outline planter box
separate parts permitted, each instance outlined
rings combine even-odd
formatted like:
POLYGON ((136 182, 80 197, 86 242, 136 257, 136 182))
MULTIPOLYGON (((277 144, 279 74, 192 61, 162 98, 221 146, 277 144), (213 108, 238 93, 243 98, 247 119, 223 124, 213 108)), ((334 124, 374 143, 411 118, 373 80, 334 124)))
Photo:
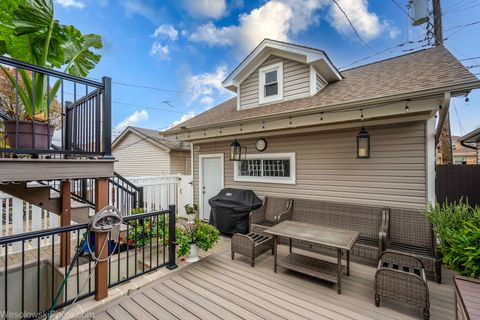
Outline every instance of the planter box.
POLYGON ((456 319, 465 320, 469 320, 480 319, 480 279, 477 279, 459 276, 455 276, 454 280, 455 296, 456 315, 456 319))

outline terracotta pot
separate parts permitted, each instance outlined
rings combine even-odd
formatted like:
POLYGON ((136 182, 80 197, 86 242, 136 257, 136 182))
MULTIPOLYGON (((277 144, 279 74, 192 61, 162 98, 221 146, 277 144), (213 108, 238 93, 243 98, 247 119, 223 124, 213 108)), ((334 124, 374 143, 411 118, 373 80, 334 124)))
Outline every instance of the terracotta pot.
POLYGON ((48 143, 51 139, 54 133, 55 128, 51 124, 50 127, 47 123, 35 122, 34 126, 32 121, 18 121, 18 130, 17 132, 16 121, 5 121, 4 124, 9 146, 13 149, 23 149, 46 150, 50 147, 48 143), (16 146, 16 140, 18 136, 18 143, 16 146), (33 127, 35 129, 33 135, 33 127))

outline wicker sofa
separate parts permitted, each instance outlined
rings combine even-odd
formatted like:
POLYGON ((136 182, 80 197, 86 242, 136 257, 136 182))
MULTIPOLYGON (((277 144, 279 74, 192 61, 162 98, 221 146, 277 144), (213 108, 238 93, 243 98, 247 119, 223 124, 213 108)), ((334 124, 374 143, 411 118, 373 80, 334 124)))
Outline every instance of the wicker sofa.
MULTIPOLYGON (((336 228, 354 230, 360 232, 360 236, 352 250, 352 254, 372 263, 377 263, 379 256, 384 249, 389 226, 388 221, 389 210, 387 208, 321 201, 301 199, 294 199, 292 220, 297 221, 324 225, 336 228)), ((300 241, 293 241, 293 246, 303 249, 324 253, 328 250, 323 247, 313 245, 300 241)))
POLYGON ((439 283, 441 283, 441 260, 437 253, 436 246, 436 239, 432 226, 426 219, 424 215, 420 210, 396 208, 390 208, 390 230, 387 236, 386 243, 386 249, 393 250, 410 254, 421 260, 425 267, 426 273, 428 278, 434 278, 439 283))

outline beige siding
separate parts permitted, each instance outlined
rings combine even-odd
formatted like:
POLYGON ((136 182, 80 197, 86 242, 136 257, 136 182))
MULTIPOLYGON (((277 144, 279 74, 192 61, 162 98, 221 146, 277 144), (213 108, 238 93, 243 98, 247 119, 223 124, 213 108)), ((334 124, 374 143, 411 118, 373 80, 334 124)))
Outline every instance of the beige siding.
POLYGON ((316 92, 320 91, 323 87, 324 88, 327 84, 321 77, 317 72, 316 77, 316 92))
POLYGON ((248 77, 240 86, 240 109, 250 108, 258 106, 259 96, 259 75, 258 69, 278 62, 283 61, 283 70, 284 74, 283 83, 284 100, 291 100, 309 96, 310 92, 310 70, 308 65, 275 56, 270 56, 267 60, 248 77))
MULTIPOLYGON (((265 137, 268 143, 267 153, 284 152, 296 152, 296 185, 249 182, 233 182, 233 163, 228 160, 228 148, 231 141, 198 144, 199 150, 194 153, 194 185, 195 201, 198 201, 198 154, 225 153, 225 186, 251 189, 260 195, 305 198, 331 201, 415 208, 425 208, 426 199, 425 122, 412 123, 387 127, 367 128, 371 136, 371 159, 356 159, 356 136, 359 129, 337 132, 320 132, 307 134, 265 137)), ((250 154, 257 152, 254 145, 256 139, 240 139, 241 144, 246 145, 250 154)))
POLYGON ((179 174, 186 175, 190 174, 191 168, 191 156, 189 151, 173 151, 173 149, 170 153, 170 174, 179 174))
POLYGON ((117 161, 115 164, 115 170, 122 175, 127 176, 164 175, 169 173, 169 153, 156 145, 133 133, 128 133, 126 137, 116 145, 112 152, 117 161))

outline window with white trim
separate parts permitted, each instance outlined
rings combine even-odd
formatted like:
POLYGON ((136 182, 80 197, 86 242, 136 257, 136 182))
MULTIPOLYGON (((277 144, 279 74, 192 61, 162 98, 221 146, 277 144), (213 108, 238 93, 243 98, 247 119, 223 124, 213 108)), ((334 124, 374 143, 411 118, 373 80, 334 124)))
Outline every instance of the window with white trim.
POLYGON ((259 69, 259 104, 266 103, 277 101, 283 99, 283 62, 279 62, 259 69))
POLYGON ((272 153, 268 154, 249 154, 245 160, 234 162, 234 181, 246 181, 255 182, 274 183, 295 184, 295 153, 272 153))

